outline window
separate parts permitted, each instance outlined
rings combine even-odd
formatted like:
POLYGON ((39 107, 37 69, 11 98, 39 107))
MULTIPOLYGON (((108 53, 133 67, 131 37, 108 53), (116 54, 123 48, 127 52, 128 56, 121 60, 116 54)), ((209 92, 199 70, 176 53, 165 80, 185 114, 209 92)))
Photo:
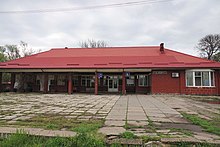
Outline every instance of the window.
POLYGON ((148 86, 149 85, 148 81, 149 83, 149 79, 148 75, 139 75, 138 78, 138 85, 141 86, 148 86))
POLYGON ((126 78, 126 82, 127 86, 134 86, 135 84, 135 80, 134 76, 130 76, 126 78))
POLYGON ((48 78, 48 84, 51 85, 55 85, 55 80, 54 75, 49 75, 48 78))
POLYGON ((104 86, 108 86, 108 76, 104 76, 103 80, 103 84, 104 86))
POLYGON ((82 76, 81 81, 82 86, 89 87, 90 87, 94 88, 95 84, 95 77, 93 76, 82 76))
POLYGON ((191 86, 196 87, 200 86, 205 87, 209 87, 214 86, 214 72, 211 70, 200 71, 198 70, 190 70, 186 71, 186 86, 191 87, 191 86))
POLYGON ((66 76, 64 75, 58 75, 57 80, 57 85, 59 85, 64 86, 66 81, 66 76))
POLYGON ((78 86, 78 76, 73 76, 72 79, 73 86, 78 86))

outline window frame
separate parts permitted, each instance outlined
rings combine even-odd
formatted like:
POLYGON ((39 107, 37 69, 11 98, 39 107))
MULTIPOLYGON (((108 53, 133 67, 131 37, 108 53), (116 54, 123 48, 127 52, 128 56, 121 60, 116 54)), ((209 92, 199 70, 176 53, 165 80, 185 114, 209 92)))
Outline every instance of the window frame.
POLYGON ((57 86, 65 86, 66 84, 66 75, 63 75, 61 74, 57 76, 57 86))
POLYGON ((149 85, 149 75, 138 75, 138 86, 141 87, 148 87, 149 85), (142 80, 143 83, 143 85, 140 85, 141 81, 140 83, 140 79, 142 79, 143 81, 142 80), (144 86, 145 81, 144 80, 146 80, 146 86, 145 84, 144 86), (142 76, 144 76, 144 78, 140 78, 142 76))
POLYGON ((95 76, 91 75, 85 75, 81 76, 81 86, 89 88, 94 88, 95 87, 95 76), (85 80, 85 86, 82 81, 85 80), (93 82, 94 84, 92 84, 93 82))
POLYGON ((186 70, 185 73, 185 81, 186 83, 185 82, 186 87, 216 87, 215 84, 215 71, 210 69, 195 69, 193 70, 186 70), (203 86, 203 72, 208 72, 209 86, 203 86), (200 86, 196 86, 196 82, 195 78, 199 76, 196 76, 195 74, 196 72, 200 72, 201 76, 200 75, 201 79, 201 84, 200 86), (192 78, 193 82, 192 80, 192 85, 189 86, 188 83, 187 78, 187 74, 188 72, 192 72, 192 78), (213 80, 212 78, 213 76, 213 80), (213 86, 212 84, 213 82, 213 86))

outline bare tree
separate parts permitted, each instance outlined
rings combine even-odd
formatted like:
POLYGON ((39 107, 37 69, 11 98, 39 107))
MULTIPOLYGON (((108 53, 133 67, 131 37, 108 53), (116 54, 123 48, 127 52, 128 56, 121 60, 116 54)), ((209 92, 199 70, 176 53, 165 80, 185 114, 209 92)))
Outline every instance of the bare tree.
POLYGON ((80 47, 85 48, 98 48, 107 47, 108 46, 106 42, 102 40, 100 40, 96 41, 92 39, 89 39, 86 41, 79 42, 80 47))
POLYGON ((200 52, 201 56, 207 58, 208 60, 212 60, 213 56, 219 52, 220 50, 220 34, 209 34, 211 35, 206 35, 206 36, 200 39, 196 47, 200 52))

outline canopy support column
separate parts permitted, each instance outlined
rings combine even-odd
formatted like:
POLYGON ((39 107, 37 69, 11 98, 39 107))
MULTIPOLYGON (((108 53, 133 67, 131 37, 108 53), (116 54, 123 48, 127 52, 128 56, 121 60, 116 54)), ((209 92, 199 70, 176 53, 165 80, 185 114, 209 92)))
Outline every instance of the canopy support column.
POLYGON ((95 95, 99 94, 98 93, 98 74, 99 73, 95 72, 95 95))
POLYGON ((70 72, 68 75, 68 94, 72 94, 73 89, 72 78, 72 74, 70 72))
POLYGON ((42 92, 47 93, 48 93, 48 74, 44 73, 44 91, 42 92))
POLYGON ((122 74, 122 94, 125 95, 126 93, 126 76, 124 71, 122 74))

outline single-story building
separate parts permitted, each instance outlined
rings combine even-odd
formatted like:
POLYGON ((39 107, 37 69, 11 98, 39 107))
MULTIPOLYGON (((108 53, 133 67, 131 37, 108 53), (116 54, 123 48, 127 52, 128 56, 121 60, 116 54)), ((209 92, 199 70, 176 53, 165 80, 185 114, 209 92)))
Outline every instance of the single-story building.
POLYGON ((11 73, 10 91, 16 88, 21 91, 28 91, 49 93, 64 92, 68 92, 69 94, 81 92, 98 94, 105 93, 118 93, 122 94, 131 93, 145 93, 158 94, 167 93, 187 94, 210 95, 220 95, 220 63, 185 54, 168 49, 161 43, 160 46, 126 47, 85 48, 58 48, 18 59, 0 63, 0 90, 2 91, 4 87, 2 83, 2 73, 11 73))

